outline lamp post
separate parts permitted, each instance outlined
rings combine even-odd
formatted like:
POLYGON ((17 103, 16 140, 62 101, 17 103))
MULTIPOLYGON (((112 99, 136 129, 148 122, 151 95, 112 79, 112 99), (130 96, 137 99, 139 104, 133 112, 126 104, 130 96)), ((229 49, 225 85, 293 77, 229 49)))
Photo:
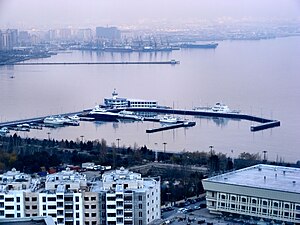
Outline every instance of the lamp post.
POLYGON ((48 139, 49 141, 50 139, 50 134, 52 133, 48 132, 47 131, 48 139))
POLYGON ((167 143, 165 142, 163 143, 164 147, 164 153, 166 153, 166 147, 167 143))
POLYGON ((84 139, 84 135, 79 136, 81 137, 81 138, 82 143, 84 139))
POLYGON ((158 155, 157 144, 159 143, 154 143, 155 147, 155 162, 158 162, 158 155))
POLYGON ((117 142, 117 146, 119 150, 119 141, 122 139, 118 138, 116 140, 117 142))

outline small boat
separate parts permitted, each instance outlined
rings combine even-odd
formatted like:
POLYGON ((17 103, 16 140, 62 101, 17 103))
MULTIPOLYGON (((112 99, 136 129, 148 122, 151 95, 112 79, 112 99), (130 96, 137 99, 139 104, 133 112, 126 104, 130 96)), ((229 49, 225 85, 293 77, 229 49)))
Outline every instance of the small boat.
POLYGON ((80 119, 81 118, 77 115, 72 115, 74 116, 68 116, 68 118, 74 121, 79 121, 80 119))
POLYGON ((170 115, 165 115, 167 116, 163 116, 159 121, 159 122, 164 123, 177 123, 178 122, 178 118, 175 117, 170 115))
POLYGON ((4 134, 9 133, 9 131, 7 127, 3 127, 1 128, 0 129, 0 134, 4 134))

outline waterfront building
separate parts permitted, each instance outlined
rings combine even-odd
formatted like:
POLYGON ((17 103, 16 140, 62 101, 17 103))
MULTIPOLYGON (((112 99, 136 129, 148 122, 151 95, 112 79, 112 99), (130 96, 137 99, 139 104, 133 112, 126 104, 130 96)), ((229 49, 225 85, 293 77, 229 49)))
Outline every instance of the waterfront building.
POLYGON ((216 176, 203 180, 203 185, 206 192, 207 207, 211 213, 222 214, 234 214, 241 215, 273 221, 287 222, 292 223, 300 223, 300 190, 299 186, 300 182, 300 168, 295 168, 267 165, 260 164, 254 166, 216 176))
POLYGON ((11 50, 18 45, 18 30, 16 29, 7 29, 7 30, 0 32, 0 50, 6 50, 4 51, 11 50))
POLYGON ((121 34, 120 30, 115 27, 96 27, 96 37, 99 39, 116 40, 120 39, 121 38, 121 34))
POLYGON ((91 192, 99 192, 99 204, 102 209, 100 217, 100 224, 103 225, 128 224, 145 225, 161 217, 160 208, 160 178, 142 178, 140 174, 128 171, 127 169, 121 168, 118 170, 106 172, 102 176, 102 180, 93 186, 91 192))
POLYGON ((104 100, 104 104, 106 107, 113 108, 128 108, 126 107, 135 108, 157 108, 158 104, 159 103, 155 100, 146 100, 132 99, 122 98, 118 97, 118 94, 114 88, 114 90, 111 98, 105 98, 104 100))

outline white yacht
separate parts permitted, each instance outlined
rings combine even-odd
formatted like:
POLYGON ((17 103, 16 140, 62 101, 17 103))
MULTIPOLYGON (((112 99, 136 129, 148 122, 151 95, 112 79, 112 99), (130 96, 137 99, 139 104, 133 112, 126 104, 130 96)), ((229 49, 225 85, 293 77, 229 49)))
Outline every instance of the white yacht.
POLYGON ((129 111, 123 110, 118 113, 118 118, 123 119, 134 120, 138 120, 142 121, 144 118, 135 114, 136 113, 129 111))
POLYGON ((96 119, 94 120, 107 121, 119 121, 117 120, 118 116, 118 113, 111 112, 104 109, 98 106, 96 106, 90 113, 86 115, 88 117, 96 119))
POLYGON ((62 118, 51 116, 47 117, 43 120, 44 125, 45 124, 56 125, 62 125, 64 124, 64 120, 60 119, 62 118))
POLYGON ((159 122, 164 123, 177 123, 178 122, 178 118, 175 117, 170 115, 166 115, 162 117, 159 121, 159 122))
POLYGON ((67 117, 73 121, 79 121, 80 119, 81 118, 77 115, 72 115, 74 116, 69 116, 67 117))
POLYGON ((218 102, 212 107, 195 107, 194 109, 195 111, 206 112, 224 113, 233 113, 237 114, 241 112, 238 110, 232 110, 226 105, 222 103, 218 102))

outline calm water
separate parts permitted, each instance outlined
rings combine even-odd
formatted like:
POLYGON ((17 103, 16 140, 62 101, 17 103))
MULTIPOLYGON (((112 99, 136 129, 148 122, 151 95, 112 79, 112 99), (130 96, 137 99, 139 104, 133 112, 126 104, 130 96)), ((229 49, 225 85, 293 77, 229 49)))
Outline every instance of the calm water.
MULTIPOLYGON (((249 131, 251 122, 245 121, 192 118, 198 123, 195 127, 184 129, 183 128, 151 134, 146 134, 145 130, 160 125, 149 122, 123 123, 97 123, 85 122, 79 127, 69 127, 58 129, 51 129, 51 138, 62 139, 76 139, 83 135, 85 140, 106 139, 108 144, 116 142, 116 138, 120 138, 120 145, 131 146, 144 144, 151 148, 163 149, 163 142, 167 143, 167 151, 208 151, 211 144, 217 152, 224 152, 231 156, 235 156, 244 151, 255 153, 266 150, 270 160, 282 160, 294 162, 300 159, 298 147, 300 146, 299 131, 300 127, 299 106, 300 92, 299 62, 300 54, 300 37, 269 40, 255 41, 228 41, 220 42, 217 50, 183 50, 170 53, 133 53, 129 54, 85 52, 78 51, 60 54, 48 59, 43 59, 38 61, 64 62, 71 61, 134 61, 138 60, 145 61, 150 60, 155 61, 177 59, 182 63, 176 66, 166 65, 91 65, 47 66, 16 66, 0 67, 0 117, 2 121, 80 110, 93 107, 97 103, 102 103, 104 97, 109 97, 113 89, 117 88, 119 95, 123 97, 147 99, 156 99, 161 105, 165 105, 189 109, 195 106, 205 105, 212 105, 218 101, 225 102, 231 109, 239 109, 246 113, 281 120, 281 127, 253 133, 249 131), (14 79, 9 78, 13 75, 14 79)), ((41 131, 34 130, 29 133, 20 133, 20 135, 41 138, 47 138, 48 128, 41 131)))

